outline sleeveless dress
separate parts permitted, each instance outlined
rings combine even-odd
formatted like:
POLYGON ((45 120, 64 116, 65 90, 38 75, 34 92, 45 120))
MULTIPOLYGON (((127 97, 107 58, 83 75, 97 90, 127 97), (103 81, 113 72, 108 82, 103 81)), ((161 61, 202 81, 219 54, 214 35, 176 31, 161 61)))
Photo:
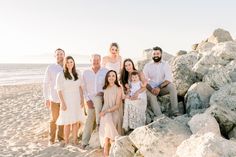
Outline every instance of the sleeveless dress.
POLYGON ((118 61, 114 63, 112 62, 108 62, 105 64, 105 68, 107 68, 109 70, 115 70, 118 75, 120 72, 121 67, 120 62, 120 60, 118 60, 118 61))
MULTIPOLYGON (((102 147, 104 146, 105 138, 110 138, 111 140, 115 140, 115 137, 121 135, 122 133, 122 119, 123 115, 122 108, 122 104, 121 104, 119 109, 113 112, 107 113, 102 117, 101 116, 99 131, 99 137, 100 143, 102 147)), ((103 111, 115 106, 117 97, 118 89, 118 88, 120 88, 115 85, 111 86, 113 87, 106 87, 108 88, 104 90, 104 104, 102 110, 103 111)))
POLYGON ((73 80, 65 79, 64 74, 63 72, 60 72, 57 77, 56 82, 56 89, 62 91, 62 94, 64 98, 65 103, 67 108, 65 111, 61 110, 60 110, 58 119, 57 120, 56 124, 59 125, 65 125, 72 124, 77 122, 81 122, 84 123, 85 119, 84 111, 82 107, 81 109, 80 102, 80 92, 79 88, 81 84, 81 77, 79 71, 78 74, 78 78, 75 82, 73 77, 72 75, 73 80))

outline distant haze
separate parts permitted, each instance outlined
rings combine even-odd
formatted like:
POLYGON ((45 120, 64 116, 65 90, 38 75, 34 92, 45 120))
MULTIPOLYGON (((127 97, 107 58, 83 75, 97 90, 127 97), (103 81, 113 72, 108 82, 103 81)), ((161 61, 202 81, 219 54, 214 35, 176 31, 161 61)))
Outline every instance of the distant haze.
POLYGON ((163 48, 163 50, 174 55, 179 50, 191 50, 191 45, 207 38, 217 28, 222 28, 229 31, 234 39, 236 35, 236 20, 233 19, 236 14, 236 1, 230 0, 226 0, 222 1, 218 0, 181 0, 177 1, 169 0, 162 1, 158 0, 119 0, 115 1, 109 0, 101 0, 97 1, 85 0, 6 0, 0 0, 0 18, 1 22, 0 29, 0 63, 48 63, 53 62, 53 54, 55 49, 59 47, 65 50, 67 54, 71 54, 76 55, 77 62, 85 63, 89 61, 88 56, 94 53, 99 53, 103 56, 108 54, 110 42, 117 42, 120 46, 120 53, 123 58, 129 57, 132 58, 140 58, 144 49, 150 48, 157 45, 163 48))

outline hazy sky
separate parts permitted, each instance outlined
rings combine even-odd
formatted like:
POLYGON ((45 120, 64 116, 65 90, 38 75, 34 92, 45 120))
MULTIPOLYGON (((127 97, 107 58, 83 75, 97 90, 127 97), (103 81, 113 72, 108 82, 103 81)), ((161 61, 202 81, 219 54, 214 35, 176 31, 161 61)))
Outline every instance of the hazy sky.
POLYGON ((210 36, 213 30, 220 27, 229 31, 234 39, 236 36, 236 22, 235 18, 236 14, 236 2, 232 0, 180 0, 176 1, 172 0, 104 0, 32 0, 0 0, 0 38, 1 52, 0 63, 7 62, 48 62, 53 61, 54 50, 59 47, 65 50, 67 54, 71 54, 75 56, 77 62, 88 62, 87 58, 79 55, 89 55, 93 53, 100 53, 102 56, 108 54, 109 46, 111 42, 117 42, 120 46, 121 56, 125 58, 128 57, 134 58, 141 57, 143 50, 158 45, 168 52, 174 54, 180 49, 187 50, 191 50, 191 45, 205 39, 210 36))

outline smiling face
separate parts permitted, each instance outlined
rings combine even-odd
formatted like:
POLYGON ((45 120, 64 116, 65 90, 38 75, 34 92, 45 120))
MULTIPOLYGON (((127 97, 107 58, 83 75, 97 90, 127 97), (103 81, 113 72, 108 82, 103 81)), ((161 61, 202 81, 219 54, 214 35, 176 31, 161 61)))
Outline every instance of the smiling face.
POLYGON ((97 55, 93 55, 95 56, 92 56, 91 60, 92 64, 92 67, 95 68, 100 68, 101 61, 101 57, 97 55))
POLYGON ((126 71, 131 72, 134 70, 133 65, 131 61, 127 61, 124 63, 125 69, 126 71))
POLYGON ((108 78, 108 83, 110 84, 114 84, 114 83, 116 80, 117 79, 116 76, 115 72, 111 71, 110 73, 109 71, 108 78))
POLYGON ((72 70, 74 66, 74 62, 73 59, 67 59, 66 62, 66 66, 70 72, 72 70))
POLYGON ((55 56, 57 63, 63 63, 63 59, 64 61, 65 54, 63 50, 56 50, 55 55, 55 56))
POLYGON ((115 46, 111 46, 110 51, 111 54, 116 55, 118 52, 118 48, 115 46))

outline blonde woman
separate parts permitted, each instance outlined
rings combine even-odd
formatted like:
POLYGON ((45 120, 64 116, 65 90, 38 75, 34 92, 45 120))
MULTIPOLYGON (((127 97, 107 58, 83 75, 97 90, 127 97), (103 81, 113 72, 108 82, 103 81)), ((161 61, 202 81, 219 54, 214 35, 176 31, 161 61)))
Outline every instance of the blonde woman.
POLYGON ((119 47, 117 43, 111 43, 109 51, 110 51, 109 55, 103 57, 102 62, 102 66, 108 69, 108 70, 112 70, 116 71, 117 74, 121 73, 120 72, 122 61, 122 59, 120 55, 119 54, 119 47))

